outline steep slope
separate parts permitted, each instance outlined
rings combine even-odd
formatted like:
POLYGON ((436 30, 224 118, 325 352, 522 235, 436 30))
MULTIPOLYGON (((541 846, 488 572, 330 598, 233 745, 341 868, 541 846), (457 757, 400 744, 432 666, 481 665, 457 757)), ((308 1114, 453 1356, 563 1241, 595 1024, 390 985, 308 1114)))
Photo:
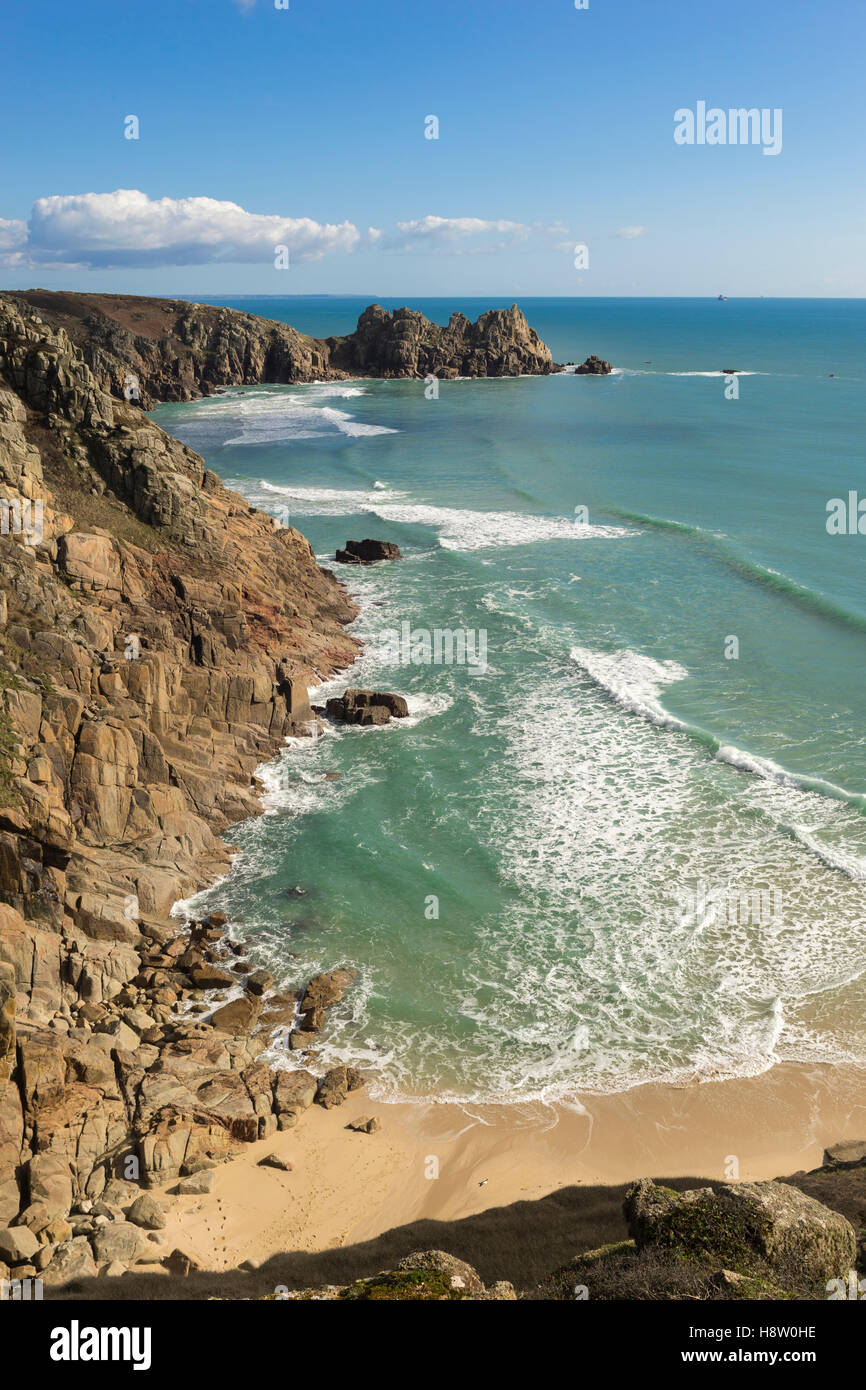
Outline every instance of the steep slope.
POLYGON ((0 1228, 27 1202, 46 1201, 59 1221, 77 1194, 97 1195, 126 1155, 135 1155, 143 1176, 183 1162, 197 1147, 223 1155, 237 1136, 250 1137, 245 1115, 271 1115, 269 1072, 248 1073, 268 1034, 250 1038, 258 1007, 248 1008, 249 1028, 201 1029, 181 1012, 195 982, 176 962, 186 948, 190 970, 208 962, 218 932, 173 946, 179 927, 165 920, 173 901, 227 868, 230 849, 217 837, 229 824, 259 811, 253 769, 278 751, 286 735, 310 730, 307 684, 352 662, 358 645, 343 629, 357 611, 332 575, 318 567, 305 537, 251 508, 207 470, 202 460, 128 405, 103 392, 75 342, 8 298, 0 298, 0 1103, 0 1228), (229 1078, 209 1099, 147 1079, 152 1069, 168 1071, 171 1047, 181 1048, 188 1076, 229 1078))

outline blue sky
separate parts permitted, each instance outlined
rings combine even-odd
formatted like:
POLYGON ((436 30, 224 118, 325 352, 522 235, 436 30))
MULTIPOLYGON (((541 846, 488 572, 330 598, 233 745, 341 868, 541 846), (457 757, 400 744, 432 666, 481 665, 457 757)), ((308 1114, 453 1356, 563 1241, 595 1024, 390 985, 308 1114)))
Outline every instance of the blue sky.
POLYGON ((645 0, 593 0, 581 11, 565 0, 290 0, 286 11, 265 0, 151 0, 145 5, 104 0, 42 1, 6 8, 2 68, 7 135, 0 150, 0 284, 165 294, 564 295, 863 295, 866 291, 866 100, 863 93, 866 9, 858 0, 731 0, 716 6, 645 0), (756 145, 677 145, 673 114, 701 102, 721 108, 781 108, 783 143, 776 157, 756 145), (275 247, 289 246, 289 270, 275 268, 275 247), (124 119, 139 117, 139 139, 124 138, 124 119), (425 139, 425 117, 438 117, 439 139, 425 139), (588 266, 574 266, 576 245, 588 246, 588 266))

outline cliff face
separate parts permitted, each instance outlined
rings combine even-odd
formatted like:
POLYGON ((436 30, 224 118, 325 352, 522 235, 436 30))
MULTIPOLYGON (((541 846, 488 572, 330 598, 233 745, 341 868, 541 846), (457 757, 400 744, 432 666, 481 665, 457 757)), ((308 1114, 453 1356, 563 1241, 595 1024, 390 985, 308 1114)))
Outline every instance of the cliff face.
POLYGON ((473 324, 461 314, 453 314, 446 329, 432 323, 421 314, 403 307, 391 314, 376 304, 363 311, 354 334, 322 341, 298 333, 289 326, 232 309, 167 300, 115 295, 81 294, 34 290, 7 295, 23 313, 37 312, 47 325, 63 330, 78 348, 102 391, 123 399, 125 379, 136 376, 140 403, 146 410, 158 401, 189 400, 226 386, 320 381, 362 375, 381 377, 544 374, 552 370, 551 354, 517 307, 486 312, 473 324))
MULTIPOLYGON (((61 1222, 75 1195, 98 1195, 125 1154, 135 1154, 142 1175, 175 1170, 200 1144, 222 1155, 239 1129, 246 1138, 270 1112, 270 1076, 246 1076, 268 1035, 198 1028, 178 1013, 194 982, 178 968, 177 927, 166 920, 174 900, 227 869, 230 854, 219 832, 259 810, 252 771, 277 752, 287 734, 308 731, 307 684, 351 663, 358 645, 343 629, 357 611, 333 576, 317 566, 308 542, 227 491, 198 456, 143 417, 141 410, 105 393, 82 351, 63 329, 49 327, 13 297, 0 297, 0 935, 0 1229, 26 1204, 41 1203, 61 1222), (211 1106, 190 1086, 153 1079, 181 1065, 202 1084, 232 1073, 211 1106)), ((184 963, 193 969, 213 952, 213 932, 184 963)))

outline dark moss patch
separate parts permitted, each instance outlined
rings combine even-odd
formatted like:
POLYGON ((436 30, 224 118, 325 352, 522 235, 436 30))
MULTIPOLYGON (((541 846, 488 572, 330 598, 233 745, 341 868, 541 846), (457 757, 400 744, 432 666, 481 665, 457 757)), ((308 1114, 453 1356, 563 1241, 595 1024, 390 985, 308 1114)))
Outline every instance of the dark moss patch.
POLYGON ((666 1250, 679 1257, 704 1259, 708 1257, 724 1267, 743 1272, 754 1265, 766 1225, 757 1213, 748 1215, 743 1207, 726 1207, 711 1192, 688 1203, 678 1201, 669 1212, 658 1215, 653 1224, 653 1244, 660 1250, 666 1250))
POLYGON ((459 1300, 466 1298, 469 1290, 452 1287, 450 1277, 443 1272, 434 1270, 415 1270, 403 1272, 391 1272, 366 1280, 360 1280, 349 1286, 340 1293, 340 1299, 352 1301, 398 1301, 403 1300, 426 1301, 459 1300))

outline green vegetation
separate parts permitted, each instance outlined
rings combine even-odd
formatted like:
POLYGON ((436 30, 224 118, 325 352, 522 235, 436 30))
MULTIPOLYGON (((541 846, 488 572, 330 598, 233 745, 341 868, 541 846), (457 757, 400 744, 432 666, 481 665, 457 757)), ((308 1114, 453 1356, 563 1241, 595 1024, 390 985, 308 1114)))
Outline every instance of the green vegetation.
POLYGON ((16 675, 5 666, 0 665, 0 808, 21 805, 21 799, 14 785, 13 772, 13 762, 19 753, 20 747, 14 728, 8 706, 6 691, 21 689, 21 684, 16 675))
POLYGON ((396 1300, 437 1301, 466 1299, 469 1289, 452 1287, 450 1276, 442 1271, 421 1269, 409 1271, 392 1271, 367 1280, 359 1280, 342 1291, 340 1299, 351 1301, 396 1300))

